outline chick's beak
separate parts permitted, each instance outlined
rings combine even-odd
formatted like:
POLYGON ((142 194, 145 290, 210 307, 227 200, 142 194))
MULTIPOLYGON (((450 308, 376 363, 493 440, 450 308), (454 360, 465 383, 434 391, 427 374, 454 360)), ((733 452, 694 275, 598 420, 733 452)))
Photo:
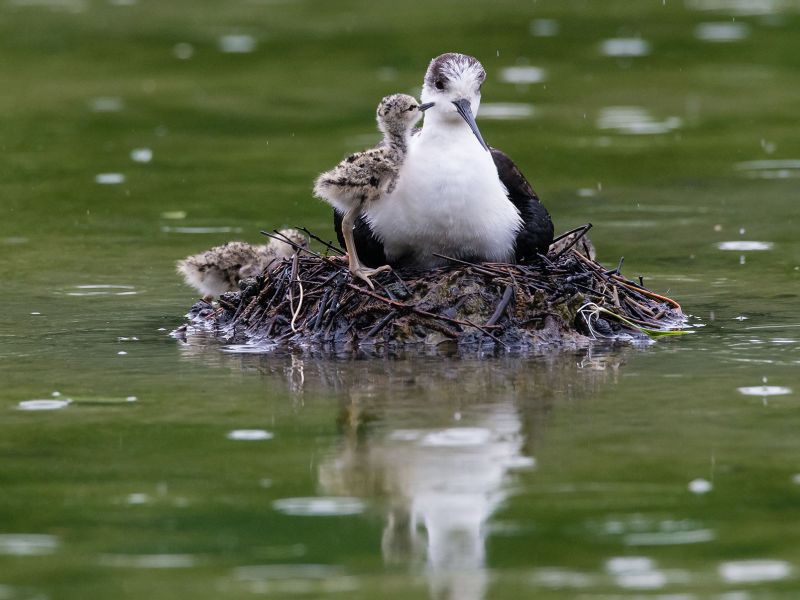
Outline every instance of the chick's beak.
POLYGON ((418 108, 422 112, 423 112, 432 107, 435 105, 435 102, 430 102, 428 103, 420 104, 418 108))
POLYGON ((452 102, 455 106, 460 116, 465 120, 483 148, 489 152, 489 149, 480 132, 471 109, 471 105, 468 99, 460 99, 452 102))

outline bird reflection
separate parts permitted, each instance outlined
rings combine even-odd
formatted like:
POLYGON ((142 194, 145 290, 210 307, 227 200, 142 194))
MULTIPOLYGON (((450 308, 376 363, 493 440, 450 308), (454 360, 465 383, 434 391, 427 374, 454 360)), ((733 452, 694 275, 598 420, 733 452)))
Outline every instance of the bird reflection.
POLYGON ((370 499, 384 510, 384 525, 380 544, 384 562, 426 574, 431 599, 476 600, 487 597, 489 574, 486 564, 486 541, 491 517, 512 492, 517 471, 535 469, 536 448, 543 443, 550 414, 562 404, 579 401, 614 379, 626 352, 587 350, 527 360, 516 358, 458 359, 416 355, 400 359, 340 360, 295 355, 281 359, 275 356, 227 355, 231 360, 239 360, 244 368, 256 366, 270 382, 272 390, 278 378, 300 403, 315 397, 339 397, 340 406, 337 419, 342 438, 318 467, 318 480, 322 494, 370 499))

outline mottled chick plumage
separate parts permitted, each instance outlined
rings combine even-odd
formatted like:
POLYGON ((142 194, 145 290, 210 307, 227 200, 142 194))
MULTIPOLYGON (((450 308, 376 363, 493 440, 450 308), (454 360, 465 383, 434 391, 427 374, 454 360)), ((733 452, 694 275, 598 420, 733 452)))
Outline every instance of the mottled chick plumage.
POLYGON ((368 276, 377 272, 363 266, 358 259, 352 239, 352 226, 359 214, 394 188, 400 168, 405 157, 413 128, 425 109, 413 97, 403 94, 395 94, 382 99, 376 112, 378 126, 384 136, 380 144, 373 148, 350 155, 331 170, 321 174, 314 184, 314 194, 344 214, 343 231, 350 261, 350 271, 372 286, 368 276))
MULTIPOLYGON (((232 241, 178 261, 177 270, 183 277, 186 283, 197 290, 206 298, 217 297, 226 292, 238 290, 238 283, 241 279, 258 275, 279 263, 281 259, 291 257, 295 252, 295 248, 288 243, 272 238, 267 244, 255 245, 240 241, 232 241)), ((307 240, 298 230, 286 229, 279 233, 302 247, 307 246, 307 240)))

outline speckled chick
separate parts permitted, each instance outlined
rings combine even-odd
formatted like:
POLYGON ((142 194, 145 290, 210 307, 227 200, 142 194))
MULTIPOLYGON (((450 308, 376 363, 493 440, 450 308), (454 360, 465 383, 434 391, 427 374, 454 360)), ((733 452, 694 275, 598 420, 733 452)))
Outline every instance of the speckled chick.
MULTIPOLYGON (((200 292, 205 299, 209 300, 226 292, 238 290, 238 282, 244 278, 259 275, 265 270, 278 265, 281 259, 291 257, 295 252, 294 246, 272 238, 266 245, 255 245, 240 241, 232 241, 178 261, 177 270, 183 277, 186 283, 200 292)), ((300 246, 307 247, 307 240, 299 231, 292 229, 280 230, 281 234, 300 246)))
POLYGON ((355 221, 361 212, 393 190, 399 170, 405 157, 413 128, 429 105, 420 105, 413 97, 403 94, 396 94, 383 98, 377 108, 377 124, 384 137, 381 143, 376 147, 350 155, 331 170, 323 173, 317 179, 314 186, 315 195, 324 200, 343 213, 342 230, 348 254, 351 273, 374 287, 369 277, 381 271, 390 270, 388 266, 372 269, 365 267, 357 256, 352 232, 355 221))

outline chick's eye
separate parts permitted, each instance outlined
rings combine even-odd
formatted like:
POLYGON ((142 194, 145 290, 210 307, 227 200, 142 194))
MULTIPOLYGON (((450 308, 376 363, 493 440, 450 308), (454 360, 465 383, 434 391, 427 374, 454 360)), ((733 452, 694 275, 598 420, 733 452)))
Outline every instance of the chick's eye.
POLYGON ((435 87, 439 90, 444 90, 445 86, 445 84, 443 80, 442 79, 438 79, 435 83, 435 87))

